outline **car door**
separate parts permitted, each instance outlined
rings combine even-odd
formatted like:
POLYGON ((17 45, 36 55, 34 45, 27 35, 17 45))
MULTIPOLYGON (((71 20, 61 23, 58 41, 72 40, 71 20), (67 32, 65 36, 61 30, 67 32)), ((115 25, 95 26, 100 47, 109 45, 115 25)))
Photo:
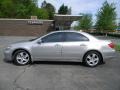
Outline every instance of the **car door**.
POLYGON ((62 51, 62 57, 65 59, 80 59, 87 49, 87 47, 89 39, 83 35, 79 33, 73 32, 66 32, 65 35, 65 41, 62 46, 63 46, 62 51))
POLYGON ((43 59, 49 59, 49 60, 53 59, 57 59, 61 57, 61 52, 63 40, 62 36, 63 38, 63 33, 61 32, 56 32, 58 33, 53 33, 44 37, 41 39, 41 43, 39 44, 37 43, 34 45, 32 51, 33 49, 32 53, 33 51, 33 55, 36 60, 43 59))

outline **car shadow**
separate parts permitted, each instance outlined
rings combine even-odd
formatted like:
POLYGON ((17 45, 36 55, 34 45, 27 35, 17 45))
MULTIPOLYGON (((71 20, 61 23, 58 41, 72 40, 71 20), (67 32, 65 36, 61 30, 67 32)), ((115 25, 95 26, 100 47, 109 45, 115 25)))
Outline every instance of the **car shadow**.
MULTIPOLYGON (((78 62, 68 61, 70 62, 66 61, 35 61, 29 64, 32 65, 38 65, 42 64, 51 65, 73 65, 77 66, 76 65, 82 66, 89 67, 87 66, 83 63, 82 62, 78 62)), ((6 61, 4 58, 3 60, 5 63, 14 64, 12 61, 6 61)), ((103 62, 98 65, 106 64, 105 63, 105 62, 103 62)))
MULTIPOLYGON (((52 65, 75 65, 86 66, 81 62, 76 62, 68 61, 70 62, 66 61, 32 61, 34 62, 30 63, 30 65, 37 65, 41 64, 52 65)), ((4 62, 9 64, 13 64, 13 62, 12 61, 8 61, 4 59, 3 60, 4 62)))
POLYGON ((44 64, 49 65, 75 65, 86 66, 81 62, 76 62, 68 61, 70 62, 66 61, 36 61, 32 62, 32 65, 44 64))

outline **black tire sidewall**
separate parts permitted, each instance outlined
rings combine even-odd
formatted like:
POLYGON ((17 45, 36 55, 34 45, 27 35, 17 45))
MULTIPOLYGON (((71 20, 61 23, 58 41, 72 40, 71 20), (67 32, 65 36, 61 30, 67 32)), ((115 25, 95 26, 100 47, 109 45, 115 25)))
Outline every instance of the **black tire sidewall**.
POLYGON ((24 50, 19 50, 15 52, 13 56, 13 61, 15 65, 23 66, 29 64, 31 60, 30 54, 26 51, 24 50), (17 54, 21 52, 26 52, 29 56, 29 61, 28 62, 24 64, 20 64, 16 59, 16 56, 19 55, 17 54))
POLYGON ((98 52, 94 51, 88 51, 90 52, 86 53, 83 59, 84 64, 88 66, 89 67, 95 67, 99 65, 102 60, 102 58, 100 54, 98 52), (89 54, 93 54, 93 53, 97 55, 99 59, 98 63, 96 65, 92 66, 87 63, 86 58, 89 54))

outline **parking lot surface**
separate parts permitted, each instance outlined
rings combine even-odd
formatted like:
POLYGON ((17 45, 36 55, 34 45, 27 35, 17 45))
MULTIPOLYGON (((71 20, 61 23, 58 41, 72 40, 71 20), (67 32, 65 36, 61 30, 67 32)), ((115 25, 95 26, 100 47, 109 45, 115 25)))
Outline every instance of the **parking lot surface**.
MULTIPOLYGON (((0 90, 120 90, 120 53, 117 52, 114 59, 106 60, 106 63, 98 66, 99 67, 92 68, 86 67, 81 64, 82 63, 70 62, 34 62, 33 64, 25 66, 18 66, 14 65, 11 63, 4 62, 3 50, 7 45, 21 40, 25 40, 30 39, 35 37, 14 37, 0 36, 0 90)), ((100 36, 98 38, 106 40, 111 40, 115 43, 119 43, 120 39, 100 36)))

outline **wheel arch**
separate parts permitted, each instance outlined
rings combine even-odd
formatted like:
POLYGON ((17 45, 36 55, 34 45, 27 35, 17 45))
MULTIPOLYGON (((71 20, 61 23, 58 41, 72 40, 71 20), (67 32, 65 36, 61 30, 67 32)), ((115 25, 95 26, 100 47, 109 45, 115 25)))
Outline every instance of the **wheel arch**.
POLYGON ((27 52, 30 56, 30 60, 32 61, 32 57, 30 51, 26 50, 28 49, 21 48, 17 48, 19 49, 15 49, 12 53, 12 59, 13 59, 15 52, 20 51, 18 50, 23 50, 27 52))
POLYGON ((101 57, 101 63, 103 63, 103 56, 101 52, 97 50, 87 50, 89 51, 85 52, 84 56, 83 54, 82 62, 84 62, 84 57, 85 59, 86 54, 93 51, 99 53, 101 57))

